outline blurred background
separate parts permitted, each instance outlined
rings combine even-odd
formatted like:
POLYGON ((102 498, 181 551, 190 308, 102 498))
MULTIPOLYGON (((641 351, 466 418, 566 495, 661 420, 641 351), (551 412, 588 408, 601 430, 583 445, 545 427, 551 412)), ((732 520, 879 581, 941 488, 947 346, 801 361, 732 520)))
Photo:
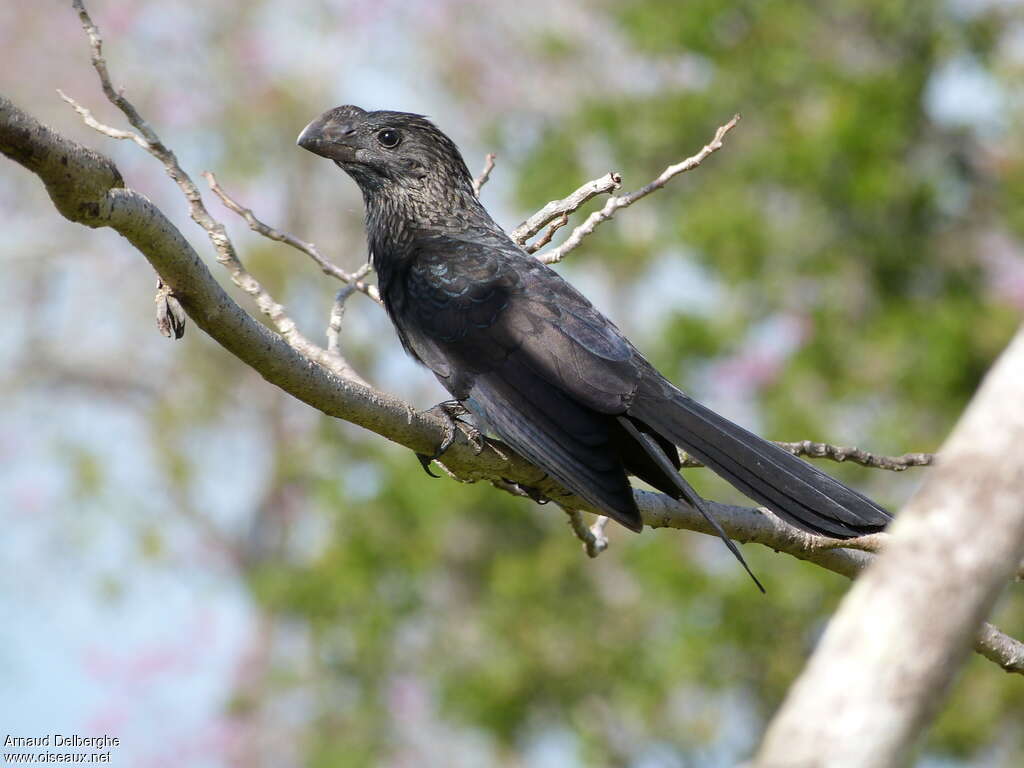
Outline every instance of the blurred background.
MULTIPOLYGON (((316 412, 276 390, 191 326, 179 344, 154 329, 154 273, 112 230, 88 230, 59 218, 35 176, 0 161, 0 215, 3 221, 0 345, 0 612, 0 722, 9 734, 117 735, 114 763, 143 766, 731 766, 748 756, 848 583, 839 577, 754 545, 744 550, 769 592, 762 597, 717 540, 686 532, 611 530, 611 550, 589 561, 560 512, 487 488, 427 478, 409 451, 316 412)), ((193 174, 214 169, 224 187, 266 221, 312 241, 347 268, 365 261, 361 198, 348 177, 293 145, 300 128, 326 108, 344 103, 427 113, 457 141, 474 171, 493 150, 499 163, 482 199, 506 228, 585 181, 616 169, 631 190, 702 146, 735 111, 744 117, 719 154, 594 234, 558 268, 592 297, 677 385, 771 439, 815 439, 887 453, 936 450, 1024 310, 1024 4, 1007 0, 863 0, 817 4, 788 0, 430 2, 277 0, 92 0, 113 76, 193 174)), ((102 96, 76 16, 63 1, 0 4, 3 94, 56 129, 115 158, 128 184, 157 201, 228 284, 164 170, 138 147, 90 132, 54 92, 59 86, 113 126, 127 127, 102 96)), ((920 766, 1022 766, 1024 687, 974 655, 920 754, 920 766)), ((226 221, 249 268, 283 301, 308 337, 321 340, 336 287, 299 253, 255 237, 210 195, 210 210, 226 221)), ((431 376, 405 360, 381 309, 357 294, 345 315, 344 351, 368 380, 425 408, 446 397, 431 376)), ((831 464, 825 467, 895 510, 928 470, 896 474, 831 464)), ((1024 600, 1014 586, 994 618, 1010 634, 1024 636, 1024 600)), ((737 501, 735 493, 700 469, 688 475, 706 496, 737 501)))

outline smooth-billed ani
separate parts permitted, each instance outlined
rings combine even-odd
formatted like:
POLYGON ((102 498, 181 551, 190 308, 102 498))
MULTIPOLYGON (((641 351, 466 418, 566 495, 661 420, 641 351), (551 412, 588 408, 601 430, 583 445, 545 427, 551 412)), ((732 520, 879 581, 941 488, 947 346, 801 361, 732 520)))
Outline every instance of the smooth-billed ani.
POLYGON ((364 197, 369 250, 384 303, 406 352, 431 369, 455 399, 465 404, 481 424, 592 506, 635 532, 643 526, 627 475, 633 474, 670 496, 690 501, 718 528, 702 500, 679 473, 678 445, 751 498, 801 529, 843 539, 881 530, 891 518, 883 508, 821 471, 697 403, 666 380, 592 304, 557 273, 528 254, 495 223, 474 194, 471 175, 455 144, 423 116, 391 111, 368 111, 349 105, 327 111, 302 130, 298 145, 333 161, 358 183, 364 197))

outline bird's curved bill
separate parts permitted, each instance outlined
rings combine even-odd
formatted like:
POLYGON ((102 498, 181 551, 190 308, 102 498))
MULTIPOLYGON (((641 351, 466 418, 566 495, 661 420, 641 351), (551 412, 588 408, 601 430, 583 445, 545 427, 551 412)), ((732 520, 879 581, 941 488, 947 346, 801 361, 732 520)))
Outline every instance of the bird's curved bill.
POLYGON ((332 114, 328 112, 320 116, 308 124, 299 135, 296 142, 298 146, 320 156, 337 161, 348 162, 355 160, 356 148, 349 145, 343 128, 334 122, 332 114))

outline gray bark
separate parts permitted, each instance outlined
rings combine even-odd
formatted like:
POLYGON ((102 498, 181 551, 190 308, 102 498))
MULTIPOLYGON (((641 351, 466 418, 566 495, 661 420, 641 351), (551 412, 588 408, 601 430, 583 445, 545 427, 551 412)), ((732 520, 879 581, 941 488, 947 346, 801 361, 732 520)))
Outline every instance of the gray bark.
POLYGON ((1024 329, 1000 357, 936 459, 936 469, 894 522, 886 551, 869 565, 841 604, 810 661, 771 724, 755 763, 761 768, 822 766, 872 768, 903 765, 942 703, 982 621, 1024 557, 1024 377, 1024 329))

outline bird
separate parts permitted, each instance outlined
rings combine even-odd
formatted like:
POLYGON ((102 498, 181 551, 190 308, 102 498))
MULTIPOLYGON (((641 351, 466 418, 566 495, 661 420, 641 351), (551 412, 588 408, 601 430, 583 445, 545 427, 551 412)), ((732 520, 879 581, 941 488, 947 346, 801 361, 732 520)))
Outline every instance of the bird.
POLYGON ((480 431, 494 434, 593 508, 634 532, 644 527, 628 476, 635 476, 665 494, 693 505, 712 525, 763 592, 735 544, 725 534, 708 505, 680 473, 680 447, 748 497, 801 530, 842 540, 881 531, 892 518, 883 507, 807 462, 725 418, 682 392, 657 370, 606 316, 556 271, 528 253, 495 222, 477 197, 469 170, 456 144, 423 115, 345 105, 325 111, 300 131, 297 146, 332 161, 358 185, 364 199, 367 242, 382 301, 405 352, 431 370, 450 395, 470 413, 480 431))

